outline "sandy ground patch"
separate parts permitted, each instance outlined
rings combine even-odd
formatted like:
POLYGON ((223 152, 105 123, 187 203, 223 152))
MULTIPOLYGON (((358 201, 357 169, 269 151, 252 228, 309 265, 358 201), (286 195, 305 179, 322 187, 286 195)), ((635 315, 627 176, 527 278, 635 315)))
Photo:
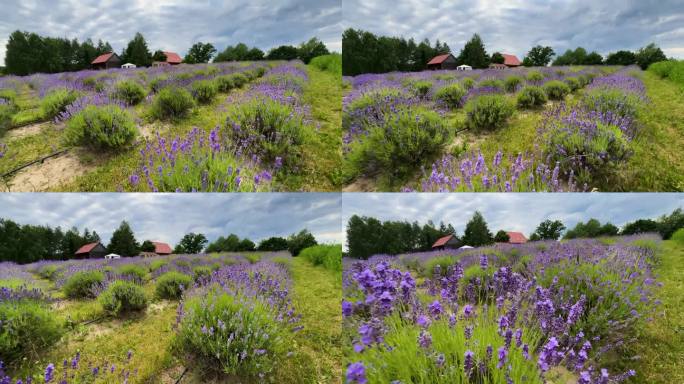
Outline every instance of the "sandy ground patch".
POLYGON ((376 191, 377 187, 375 182, 373 179, 360 177, 355 180, 355 181, 348 185, 343 188, 342 192, 371 192, 376 191))
POLYGON ((7 142, 25 137, 32 136, 38 134, 45 128, 51 124, 48 122, 44 122, 28 125, 23 127, 11 129, 12 130, 7 131, 3 139, 7 142))
POLYGON ((77 156, 70 151, 59 156, 47 159, 42 163, 38 163, 30 166, 18 172, 6 185, 2 185, 2 190, 6 192, 33 192, 44 191, 50 188, 60 185, 86 173, 90 168, 80 162, 77 156))
POLYGON ((170 126, 168 123, 164 123, 156 121, 148 124, 142 124, 138 126, 139 130, 140 136, 149 140, 156 138, 157 132, 163 133, 169 130, 170 126))

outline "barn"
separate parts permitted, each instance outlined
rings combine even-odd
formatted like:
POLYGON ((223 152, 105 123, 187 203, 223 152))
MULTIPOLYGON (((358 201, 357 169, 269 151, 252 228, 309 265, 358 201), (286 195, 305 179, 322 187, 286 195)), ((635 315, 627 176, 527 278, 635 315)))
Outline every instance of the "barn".
POLYGON ((528 240, 524 235, 523 233, 519 232, 505 232, 508 234, 509 238, 509 244, 523 244, 527 242, 528 240))
POLYGON ((122 61, 120 57, 114 52, 110 52, 101 55, 94 59, 91 63, 92 69, 101 69, 120 68, 122 61))
POLYGON ((501 54, 504 58, 504 65, 509 68, 517 67, 521 66, 521 62, 515 55, 507 54, 501 54))
POLYGON ((87 259, 104 258, 107 253, 107 249, 99 242, 93 242, 95 243, 90 243, 82 246, 76 251, 75 256, 78 259, 87 259))
POLYGON ((181 58, 177 53, 169 51, 163 51, 166 57, 166 61, 160 62, 161 61, 156 61, 152 63, 152 66, 155 67, 166 66, 177 65, 182 63, 182 59, 181 58))
POLYGON ((459 246, 459 242, 457 238, 452 234, 450 235, 444 236, 440 238, 432 245, 432 249, 435 250, 440 250, 448 248, 456 248, 459 246))
POLYGON ((449 69, 456 69, 457 65, 457 60, 453 55, 449 53, 450 54, 439 55, 430 60, 427 64, 428 69, 432 70, 449 69))
POLYGON ((166 243, 160 242, 151 242, 154 244, 155 248, 155 253, 158 255, 168 255, 172 254, 172 250, 170 246, 166 243))

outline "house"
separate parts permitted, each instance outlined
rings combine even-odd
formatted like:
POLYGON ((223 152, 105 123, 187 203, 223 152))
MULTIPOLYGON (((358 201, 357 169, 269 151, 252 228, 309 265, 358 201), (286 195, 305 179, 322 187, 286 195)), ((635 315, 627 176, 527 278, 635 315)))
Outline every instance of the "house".
POLYGON ((529 240, 520 232, 505 232, 508 234, 509 238, 508 244, 523 244, 527 242, 529 240))
POLYGON ((463 71, 472 71, 473 68, 471 66, 467 65, 461 65, 457 67, 456 70, 463 71))
POLYGON ((488 67, 491 69, 506 69, 509 67, 504 64, 493 63, 488 67))
POLYGON ((173 253, 171 248, 168 244, 161 242, 151 242, 153 243, 155 247, 155 251, 153 252, 159 255, 169 255, 173 253))
POLYGON ((103 69, 118 68, 121 66, 122 60, 117 54, 113 52, 109 52, 101 55, 95 58, 91 63, 92 69, 103 69))
POLYGON ((182 59, 181 58, 177 53, 168 51, 163 51, 164 55, 166 56, 166 60, 162 62, 158 61, 153 62, 152 65, 154 67, 168 66, 181 64, 182 63, 182 59))
POLYGON ((125 69, 136 68, 136 65, 131 63, 126 63, 121 66, 121 68, 125 69))
POLYGON ((434 250, 440 250, 448 248, 455 248, 459 245, 459 241, 456 237, 455 235, 451 234, 450 235, 444 236, 438 239, 437 240, 432 246, 433 251, 434 250))
POLYGON ((448 69, 455 69, 457 65, 457 60, 453 55, 449 53, 450 54, 439 55, 430 60, 427 64, 427 68, 431 70, 448 69))
POLYGON ((521 62, 515 55, 507 54, 501 54, 504 58, 504 62, 503 64, 507 67, 511 68, 512 67, 517 67, 521 66, 521 62))
POLYGON ((107 253, 107 249, 99 242, 93 242, 95 243, 90 243, 82 246, 76 251, 75 256, 78 259, 86 259, 103 258, 107 253))

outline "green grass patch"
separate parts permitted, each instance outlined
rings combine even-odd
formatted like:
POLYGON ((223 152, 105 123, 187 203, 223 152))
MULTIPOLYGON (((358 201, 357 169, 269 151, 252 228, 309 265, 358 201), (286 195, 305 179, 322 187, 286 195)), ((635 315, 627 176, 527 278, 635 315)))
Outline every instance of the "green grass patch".
POLYGON ((342 271, 342 245, 317 245, 312 247, 306 248, 300 252, 301 253, 297 256, 303 258, 316 266, 321 265, 327 269, 334 271, 342 271))

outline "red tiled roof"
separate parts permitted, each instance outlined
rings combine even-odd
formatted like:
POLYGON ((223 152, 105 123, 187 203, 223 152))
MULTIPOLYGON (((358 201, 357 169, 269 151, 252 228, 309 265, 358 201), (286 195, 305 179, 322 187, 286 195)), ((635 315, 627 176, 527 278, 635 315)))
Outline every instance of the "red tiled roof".
POLYGON ((432 246, 433 248, 443 246, 454 236, 452 235, 448 235, 438 239, 432 246))
POLYGON ((527 238, 522 233, 518 232, 507 232, 507 233, 509 237, 509 243, 514 244, 522 244, 527 242, 527 238))
POLYGON ((94 242, 96 243, 91 243, 84 245, 77 250, 75 254, 79 254, 88 253, 100 243, 98 242, 94 242))
POLYGON ((428 62, 428 65, 432 65, 439 64, 443 63, 451 54, 442 54, 444 55, 439 55, 435 57, 428 62))
POLYGON ((160 242, 152 242, 155 246, 155 253, 160 254, 169 254, 173 253, 171 248, 168 244, 160 242))
POLYGON ((514 55, 506 54, 501 54, 504 58, 504 64, 508 66, 520 66, 521 64, 520 60, 514 55))
POLYGON ((91 64, 95 64, 106 63, 111 57, 111 56, 115 54, 113 52, 109 52, 101 55, 94 59, 91 64))
POLYGON ((181 58, 177 53, 168 51, 165 51, 163 52, 166 56, 167 57, 166 62, 176 64, 178 64, 182 62, 182 60, 181 58))

